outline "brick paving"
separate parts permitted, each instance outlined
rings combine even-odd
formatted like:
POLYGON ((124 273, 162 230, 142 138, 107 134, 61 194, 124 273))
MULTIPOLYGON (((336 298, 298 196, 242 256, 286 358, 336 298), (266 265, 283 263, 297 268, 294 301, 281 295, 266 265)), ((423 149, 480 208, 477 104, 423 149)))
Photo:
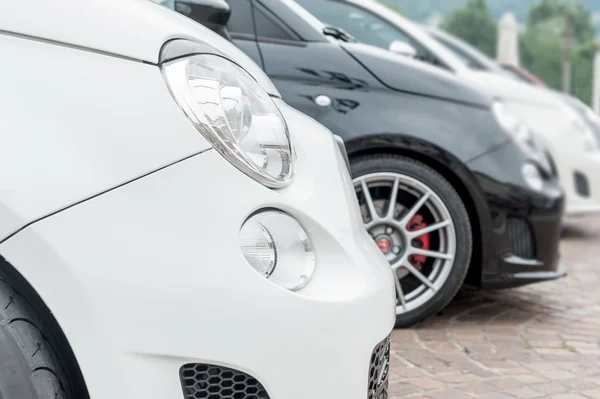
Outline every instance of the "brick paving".
POLYGON ((500 399, 507 398, 600 399, 600 217, 572 220, 561 242, 561 261, 570 274, 561 280, 508 290, 474 294, 461 293, 443 313, 412 329, 394 330, 393 335, 390 380, 390 399, 411 397, 440 399, 469 398, 500 399))

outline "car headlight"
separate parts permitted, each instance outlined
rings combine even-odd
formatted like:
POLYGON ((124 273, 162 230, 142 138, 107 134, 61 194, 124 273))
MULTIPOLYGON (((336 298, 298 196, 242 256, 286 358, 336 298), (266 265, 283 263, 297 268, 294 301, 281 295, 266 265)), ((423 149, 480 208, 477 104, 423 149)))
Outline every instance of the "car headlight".
POLYGON ((599 125, 600 127, 600 115, 595 112, 589 107, 586 105, 585 111, 585 115, 588 120, 589 121, 599 125))
POLYGON ((590 127, 584 118, 579 114, 575 111, 569 107, 565 107, 569 120, 573 127, 575 131, 579 133, 583 138, 583 149, 590 152, 599 150, 598 143, 594 134, 590 127))
POLYGON ((212 145, 215 149, 240 170, 267 187, 276 188, 285 186, 292 179, 293 150, 288 129, 282 114, 272 99, 247 72, 236 64, 218 55, 203 54, 175 60, 163 65, 162 69, 165 80, 175 100, 198 130, 212 145))
POLYGON ((534 163, 527 162, 522 166, 522 170, 521 170, 523 178, 528 185, 533 189, 537 191, 541 191, 544 186, 544 181, 543 177, 538 168, 534 163))
POLYGON ((515 140, 515 142, 528 152, 538 154, 540 151, 536 144, 535 140, 531 131, 527 125, 518 117, 508 110, 507 110, 505 105, 501 102, 495 102, 492 108, 493 113, 501 127, 515 140))

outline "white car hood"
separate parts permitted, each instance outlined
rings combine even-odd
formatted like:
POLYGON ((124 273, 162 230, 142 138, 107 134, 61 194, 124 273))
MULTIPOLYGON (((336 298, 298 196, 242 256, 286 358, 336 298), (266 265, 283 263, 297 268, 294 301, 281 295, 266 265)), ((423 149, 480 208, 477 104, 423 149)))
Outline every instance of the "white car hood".
POLYGON ((460 75, 472 81, 480 83, 493 96, 499 99, 532 105, 551 107, 560 107, 565 106, 551 92, 546 89, 532 86, 503 76, 487 72, 471 70, 459 71, 460 75))
MULTIPOLYGON (((551 152, 558 151, 569 151, 573 152, 584 151, 590 139, 591 132, 580 117, 573 111, 554 93, 548 89, 536 87, 505 77, 486 72, 468 70, 470 71, 460 71, 460 75, 472 81, 478 82, 494 97, 504 102, 507 108, 522 119, 538 136, 544 145, 549 148, 551 152)), ((557 154, 553 154, 554 158, 558 158, 557 154)))
POLYGON ((10 7, 4 7, 0 13, 0 34, 5 33, 26 36, 65 45, 83 48, 154 64, 158 63, 161 46, 170 39, 185 39, 208 44, 227 54, 230 58, 248 71, 270 95, 280 96, 271 81, 253 61, 234 45, 222 37, 183 15, 147 0, 53 0, 49 1, 31 0, 18 0, 11 3, 10 7))

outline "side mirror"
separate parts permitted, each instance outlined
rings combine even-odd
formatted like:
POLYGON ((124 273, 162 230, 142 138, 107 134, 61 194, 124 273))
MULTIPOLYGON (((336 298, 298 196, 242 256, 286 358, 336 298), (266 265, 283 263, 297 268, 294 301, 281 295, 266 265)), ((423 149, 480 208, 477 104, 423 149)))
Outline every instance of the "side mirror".
POLYGON ((231 8, 225 0, 175 0, 174 5, 174 10, 188 17, 212 30, 228 39, 230 39, 226 29, 231 13, 231 8))
POLYGON ((417 50, 409 44, 402 41, 393 41, 390 45, 389 50, 394 53, 398 54, 411 58, 415 58, 417 54, 417 50))

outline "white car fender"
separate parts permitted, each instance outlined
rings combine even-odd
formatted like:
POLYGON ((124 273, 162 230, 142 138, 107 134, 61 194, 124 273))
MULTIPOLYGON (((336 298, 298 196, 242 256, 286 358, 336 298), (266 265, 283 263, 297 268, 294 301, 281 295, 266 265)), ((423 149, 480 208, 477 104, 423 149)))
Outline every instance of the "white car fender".
POLYGON ((0 241, 30 223, 73 204, 194 154, 209 149, 210 145, 186 118, 169 93, 158 67, 100 54, 0 34, 0 47, 6 60, 0 79, 0 127, 2 134, 0 157, 0 241), (15 76, 29 76, 26 80, 13 78, 15 76))

